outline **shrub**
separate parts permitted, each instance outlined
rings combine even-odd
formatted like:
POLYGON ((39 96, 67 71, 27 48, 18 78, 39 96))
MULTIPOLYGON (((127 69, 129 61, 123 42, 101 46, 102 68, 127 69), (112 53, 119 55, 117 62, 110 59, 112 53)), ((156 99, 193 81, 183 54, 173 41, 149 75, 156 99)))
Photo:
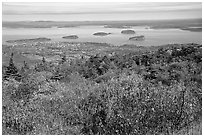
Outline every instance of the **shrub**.
POLYGON ((18 72, 18 70, 16 66, 14 65, 13 58, 13 53, 12 53, 10 58, 9 65, 8 66, 3 68, 4 69, 3 72, 3 78, 5 79, 9 77, 12 77, 19 81, 20 81, 21 77, 21 76, 18 72))
POLYGON ((30 113, 27 107, 23 104, 19 102, 10 102, 10 104, 9 105, 5 105, 2 110, 2 120, 3 134, 18 134, 22 135, 23 134, 27 134, 31 133, 34 129, 34 124, 30 116, 30 113))
POLYGON ((189 91, 189 87, 184 86, 182 82, 169 86, 167 86, 160 84, 156 86, 148 82, 143 81, 141 77, 135 74, 132 74, 128 76, 122 75, 117 79, 113 79, 103 85, 96 88, 94 93, 90 93, 86 98, 82 100, 80 104, 80 108, 86 119, 87 119, 82 130, 82 134, 149 134, 171 134, 175 131, 189 124, 189 122, 197 116, 198 116, 198 111, 201 110, 201 105, 199 105, 199 100, 193 96, 189 96, 193 93, 189 91), (196 104, 197 106, 193 107, 191 106, 196 104), (192 104, 193 99, 195 104, 192 104))
POLYGON ((173 49, 172 53, 168 53, 169 60, 165 57, 167 50, 162 49, 157 52, 152 54, 148 53, 143 56, 138 56, 134 58, 134 54, 115 56, 109 60, 108 57, 93 56, 88 60, 77 60, 70 65, 68 62, 52 67, 46 62, 41 63, 42 67, 39 70, 40 72, 29 69, 21 79, 21 81, 17 81, 11 77, 3 81, 3 85, 2 92, 3 96, 2 107, 2 124, 3 134, 81 134, 120 135, 171 134, 178 133, 181 129, 186 128, 194 122, 199 122, 202 117, 202 87, 201 89, 202 79, 201 52, 197 52, 197 49, 189 48, 182 48, 181 50, 173 49), (55 76, 63 76, 56 80, 50 80, 55 76), (114 61, 115 67, 110 66, 114 61), (186 53, 190 54, 185 58, 186 53), (139 66, 141 61, 143 66, 139 66))

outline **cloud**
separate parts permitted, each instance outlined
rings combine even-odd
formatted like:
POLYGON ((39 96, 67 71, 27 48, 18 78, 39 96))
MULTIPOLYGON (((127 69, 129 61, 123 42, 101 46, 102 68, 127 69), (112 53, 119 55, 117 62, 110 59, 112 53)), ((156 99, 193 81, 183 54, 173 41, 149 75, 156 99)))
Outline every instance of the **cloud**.
POLYGON ((108 13, 124 13, 153 12, 160 12, 181 11, 200 11, 202 10, 202 6, 201 2, 193 3, 174 3, 176 2, 172 3, 171 2, 167 3, 161 3, 155 2, 149 3, 151 2, 141 3, 118 3, 120 2, 114 3, 36 3, 34 2, 22 3, 18 2, 20 3, 3 3, 3 14, 7 15, 26 14, 87 14, 108 13))

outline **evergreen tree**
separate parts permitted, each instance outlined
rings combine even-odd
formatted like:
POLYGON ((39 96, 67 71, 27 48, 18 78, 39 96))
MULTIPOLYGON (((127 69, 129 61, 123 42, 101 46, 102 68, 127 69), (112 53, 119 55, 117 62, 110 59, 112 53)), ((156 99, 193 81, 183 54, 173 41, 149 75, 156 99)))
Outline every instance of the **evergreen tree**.
POLYGON ((48 68, 48 64, 50 63, 46 62, 46 61, 44 56, 43 55, 42 62, 36 64, 35 66, 35 70, 39 72, 42 71, 46 71, 48 68))
POLYGON ((24 65, 23 68, 25 69, 29 69, 29 67, 26 61, 24 61, 24 65))
POLYGON ((44 57, 43 55, 42 62, 45 63, 46 61, 44 57))
POLYGON ((14 75, 18 73, 18 70, 14 64, 13 59, 13 53, 12 53, 10 58, 9 65, 7 68, 6 73, 7 76, 14 75))
POLYGON ((64 54, 61 61, 62 65, 65 61, 66 63, 66 55, 64 54))
POLYGON ((28 69, 29 71, 29 67, 26 61, 24 61, 24 63, 22 67, 21 68, 20 73, 25 73, 28 69))

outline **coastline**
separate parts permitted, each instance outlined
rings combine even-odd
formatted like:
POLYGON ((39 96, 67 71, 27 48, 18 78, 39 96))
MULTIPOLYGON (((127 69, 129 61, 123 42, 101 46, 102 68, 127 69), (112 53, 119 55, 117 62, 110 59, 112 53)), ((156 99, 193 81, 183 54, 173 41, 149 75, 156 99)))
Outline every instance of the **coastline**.
MULTIPOLYGON (((177 28, 180 29, 194 27, 198 27, 202 28, 202 19, 181 19, 179 20, 142 20, 116 21, 22 21, 14 22, 2 21, 2 27, 5 28, 50 28, 54 27, 61 28, 73 27, 84 26, 90 26, 94 25, 99 26, 104 26, 104 28, 130 28, 136 26, 148 26, 153 29, 163 29, 161 28, 173 29, 177 28)), ((187 29, 190 31, 192 31, 192 29, 187 29)), ((196 30, 199 31, 203 31, 201 30, 196 30)))

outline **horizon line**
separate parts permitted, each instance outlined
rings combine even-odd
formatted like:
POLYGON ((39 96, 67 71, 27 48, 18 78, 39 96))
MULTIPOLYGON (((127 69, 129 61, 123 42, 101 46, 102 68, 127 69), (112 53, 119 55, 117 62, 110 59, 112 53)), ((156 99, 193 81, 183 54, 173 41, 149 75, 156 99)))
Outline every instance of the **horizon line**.
POLYGON ((109 22, 124 21, 156 21, 171 20, 202 20, 202 18, 182 18, 180 19, 176 18, 174 19, 146 19, 132 20, 91 20, 77 21, 67 21, 63 20, 59 21, 49 20, 29 20, 15 21, 6 21, 2 20, 2 24, 4 22, 109 22))

